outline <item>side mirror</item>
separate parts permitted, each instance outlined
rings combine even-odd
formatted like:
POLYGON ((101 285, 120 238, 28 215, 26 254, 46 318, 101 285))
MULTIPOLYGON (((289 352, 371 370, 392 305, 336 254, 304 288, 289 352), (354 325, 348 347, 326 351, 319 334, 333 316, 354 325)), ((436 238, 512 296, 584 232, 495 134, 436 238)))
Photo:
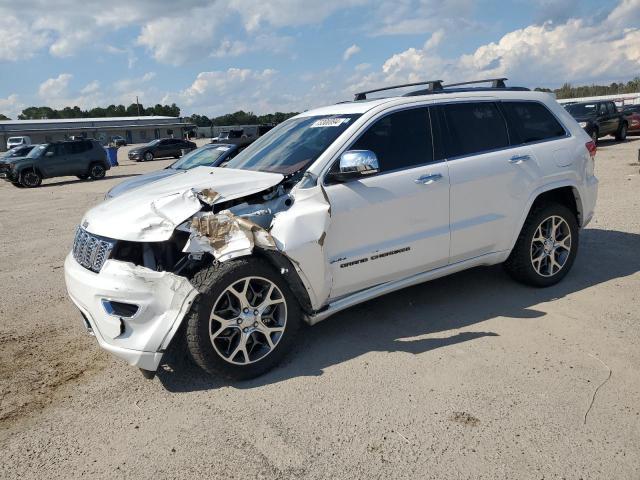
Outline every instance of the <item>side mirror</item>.
POLYGON ((379 165, 377 157, 373 151, 367 150, 349 150, 342 154, 339 161, 339 172, 332 173, 332 178, 339 182, 343 182, 352 179, 374 174, 379 172, 379 165))

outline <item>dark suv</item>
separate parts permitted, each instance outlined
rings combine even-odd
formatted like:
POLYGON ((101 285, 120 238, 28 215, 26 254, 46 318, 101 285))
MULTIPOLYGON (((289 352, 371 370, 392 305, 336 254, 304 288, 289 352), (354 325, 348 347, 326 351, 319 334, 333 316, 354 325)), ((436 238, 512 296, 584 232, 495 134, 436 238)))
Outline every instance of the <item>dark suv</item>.
POLYGON ((571 114, 585 131, 590 135, 593 140, 597 142, 598 138, 608 135, 613 135, 619 141, 625 141, 628 129, 628 122, 624 114, 618 111, 613 101, 595 101, 593 102, 578 102, 565 105, 565 109, 571 114))
POLYGON ((140 147, 135 148, 129 151, 128 158, 135 161, 150 161, 155 158, 166 157, 171 157, 180 158, 182 150, 190 151, 196 149, 197 145, 193 142, 180 139, 156 139, 140 147))
POLYGON ((26 156, 0 164, 0 177, 12 182, 15 186, 32 188, 39 186, 44 178, 49 178, 74 175, 81 179, 99 179, 104 178, 106 171, 111 168, 104 149, 96 140, 72 140, 38 145, 26 156))

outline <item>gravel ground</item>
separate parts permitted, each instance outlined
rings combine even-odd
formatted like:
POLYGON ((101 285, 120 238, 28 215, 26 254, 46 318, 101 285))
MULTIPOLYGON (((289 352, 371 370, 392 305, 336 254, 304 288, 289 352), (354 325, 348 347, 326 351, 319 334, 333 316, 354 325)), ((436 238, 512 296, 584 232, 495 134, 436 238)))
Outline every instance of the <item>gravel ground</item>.
POLYGON ((640 182, 638 159, 640 138, 621 144, 603 140, 596 160, 600 189, 596 218, 581 236, 580 252, 571 274, 559 285, 542 291, 513 283, 499 267, 475 269, 383 297, 347 311, 303 332, 301 343, 283 366, 258 379, 233 385, 205 375, 185 361, 171 361, 153 381, 144 380, 137 370, 105 354, 83 330, 79 315, 65 295, 62 264, 83 211, 101 200, 106 190, 124 178, 167 166, 169 159, 139 164, 123 161, 100 182, 85 182, 70 178, 48 180, 37 190, 16 189, 3 181, 0 185, 0 248, 2 252, 0 312, 0 478, 165 478, 335 478, 640 479, 640 182))

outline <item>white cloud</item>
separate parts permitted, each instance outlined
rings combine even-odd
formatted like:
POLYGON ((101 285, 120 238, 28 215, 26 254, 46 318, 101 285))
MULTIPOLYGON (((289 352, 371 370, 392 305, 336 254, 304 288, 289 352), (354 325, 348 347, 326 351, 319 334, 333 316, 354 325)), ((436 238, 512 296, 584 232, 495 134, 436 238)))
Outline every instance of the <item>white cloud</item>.
POLYGON ((29 24, 8 13, 5 15, 0 15, 0 61, 15 61, 27 59, 31 57, 48 43, 49 39, 47 33, 43 32, 32 31, 29 24))
POLYGON ((505 76, 510 78, 513 82, 533 86, 557 86, 566 81, 577 82, 606 81, 630 77, 638 74, 640 63, 640 0, 623 0, 604 20, 597 22, 584 19, 570 19, 561 24, 545 23, 541 25, 533 25, 507 33, 497 41, 479 47, 472 53, 462 55, 456 58, 443 58, 432 51, 434 35, 427 41, 424 48, 411 48, 390 57, 384 62, 381 72, 361 78, 357 85, 421 80, 425 78, 425 72, 429 72, 429 76, 451 81, 475 78, 505 76))
POLYGON ((90 94, 99 91, 100 87, 100 82, 96 80, 94 80, 85 86, 80 92, 83 94, 90 94))
POLYGON ((424 50, 430 50, 434 49, 440 44, 444 37, 445 33, 443 29, 439 29, 432 34, 430 38, 426 41, 424 46, 424 50))
POLYGON ((344 51, 343 55, 343 59, 344 61, 348 61, 351 57, 357 54, 361 51, 361 49, 358 45, 354 44, 353 44, 344 51))
POLYGON ((19 114, 25 107, 19 99, 19 96, 16 94, 12 94, 5 98, 0 98, 0 114, 3 114, 9 118, 16 119, 19 114))
POLYGON ((66 95, 69 83, 73 76, 68 73, 63 73, 54 78, 49 78, 40 84, 38 92, 39 96, 44 100, 49 102, 58 100, 66 95))

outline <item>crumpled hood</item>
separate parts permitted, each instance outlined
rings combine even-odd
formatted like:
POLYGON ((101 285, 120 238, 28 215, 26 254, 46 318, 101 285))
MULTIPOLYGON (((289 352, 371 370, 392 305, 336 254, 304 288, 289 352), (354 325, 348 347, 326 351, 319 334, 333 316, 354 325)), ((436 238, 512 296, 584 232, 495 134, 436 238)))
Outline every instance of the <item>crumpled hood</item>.
POLYGON ((217 192, 218 196, 212 204, 244 197, 267 189, 280 183, 283 178, 282 174, 224 168, 197 167, 181 175, 174 175, 142 186, 99 204, 87 212, 82 221, 82 226, 90 233, 110 238, 133 241, 154 242, 168 240, 176 227, 202 209, 202 204, 198 197, 200 191, 207 189, 217 192))
POLYGON ((118 196, 119 196, 128 191, 146 184, 177 174, 183 174, 187 172, 184 170, 177 170, 168 168, 136 176, 135 177, 125 180, 114 187, 108 192, 109 199, 118 196))

